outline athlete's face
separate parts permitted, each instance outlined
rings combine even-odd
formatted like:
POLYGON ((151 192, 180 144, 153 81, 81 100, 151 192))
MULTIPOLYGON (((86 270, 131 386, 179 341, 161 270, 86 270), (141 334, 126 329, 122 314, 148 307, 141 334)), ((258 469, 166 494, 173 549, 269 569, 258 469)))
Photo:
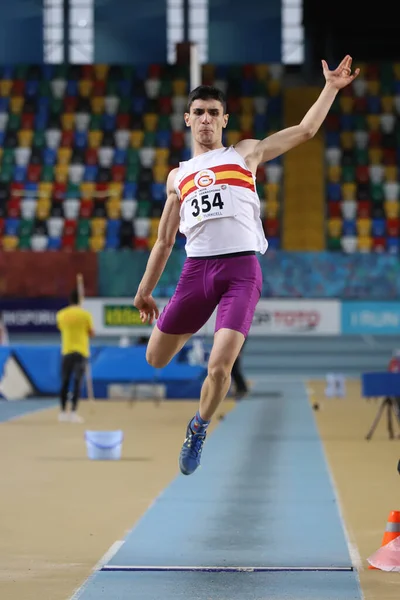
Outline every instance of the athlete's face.
POLYGON ((222 130, 226 127, 228 120, 228 115, 224 113, 223 105, 217 100, 210 99, 204 100, 197 99, 192 102, 190 109, 190 113, 185 113, 184 117, 186 125, 191 127, 192 133, 196 142, 202 145, 211 146, 221 143, 222 137, 222 130))

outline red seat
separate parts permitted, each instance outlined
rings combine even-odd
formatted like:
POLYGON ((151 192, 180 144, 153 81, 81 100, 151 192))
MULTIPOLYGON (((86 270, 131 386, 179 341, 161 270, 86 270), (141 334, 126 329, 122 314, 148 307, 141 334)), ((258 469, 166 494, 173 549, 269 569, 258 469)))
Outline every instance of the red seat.
POLYGON ((328 214, 329 218, 341 218, 342 214, 341 210, 341 206, 340 202, 331 201, 329 202, 328 203, 328 214))
POLYGON ((72 113, 76 111, 76 109, 78 101, 78 97, 74 96, 68 96, 64 98, 64 112, 68 113, 72 113))
POLYGON ((266 174, 265 169, 263 166, 259 166, 257 169, 256 174, 256 181, 259 183, 265 183, 266 181, 266 174))
POLYGON ((60 144, 63 147, 71 147, 73 146, 74 136, 74 131, 72 130, 63 130, 62 132, 60 144))
POLYGON ((12 198, 16 198, 21 199, 23 194, 24 186, 24 184, 19 182, 13 182, 10 187, 10 197, 12 198))
POLYGON ((254 131, 252 130, 241 131, 241 140, 252 139, 254 139, 254 131))
POLYGON ((67 183, 55 182, 53 188, 53 198, 57 201, 63 201, 66 195, 67 183))
POLYGON ((120 182, 124 181, 126 174, 126 166, 124 165, 114 165, 111 170, 112 174, 112 180, 116 182, 120 182))
POLYGON ((164 97, 159 97, 158 101, 159 109, 160 114, 167 115, 171 114, 172 112, 172 101, 170 97, 166 97, 162 96, 164 97))
POLYGON ((75 236, 77 227, 77 221, 72 219, 66 219, 64 222, 64 228, 63 232, 64 236, 75 236))
POLYGON ((328 114, 325 121, 325 125, 326 131, 334 132, 335 131, 339 131, 340 127, 340 119, 338 115, 333 113, 328 113, 328 114))
POLYGON ((266 232, 267 237, 279 237, 280 224, 278 219, 265 219, 264 224, 265 234, 266 232))
POLYGON ((246 79, 254 80, 255 76, 255 72, 254 65, 252 64, 245 64, 242 70, 243 78, 246 79))
POLYGON ((75 244, 75 236, 74 234, 71 234, 67 235, 63 235, 62 240, 62 249, 67 251, 71 251, 74 250, 75 244))
POLYGON ((103 80, 95 80, 93 84, 92 92, 92 96, 104 96, 106 88, 106 82, 103 80))
POLYGON ((22 96, 24 95, 25 87, 25 80, 14 80, 14 82, 12 88, 12 95, 15 96, 22 96))
POLYGON ((127 113, 121 113, 117 115, 116 120, 116 128, 119 129, 130 129, 130 115, 127 113))
POLYGON ((31 164, 28 166, 27 173, 27 181, 31 182, 32 183, 36 183, 40 181, 42 166, 41 164, 31 164))
POLYGON ((20 198, 18 198, 14 197, 7 202, 7 213, 8 217, 13 218, 19 218, 20 216, 20 205, 21 201, 20 198))
POLYGON ((84 64, 81 68, 81 79, 85 80, 89 78, 89 80, 94 78, 94 65, 84 64))
POLYGON ((98 164, 98 153, 97 149, 93 148, 89 148, 86 150, 85 157, 85 161, 86 165, 90 166, 94 166, 98 164))
POLYGON ((2 236, 4 232, 5 228, 5 220, 4 218, 0 218, 0 236, 2 236))
POLYGON ((372 214, 372 202, 367 200, 365 201, 359 201, 357 204, 357 217, 360 218, 371 218, 372 214))
POLYGON ((21 117, 21 129, 32 130, 34 129, 35 114, 31 113, 23 113, 21 117))
POLYGON ((241 108, 240 99, 239 97, 231 96, 233 97, 228 97, 227 104, 227 110, 228 114, 235 114, 233 113, 239 114, 241 108))
POLYGON ((381 147, 382 143, 382 133, 379 131, 372 131, 370 132, 369 133, 369 140, 368 145, 371 147, 381 147))
POLYGON ((80 217, 86 219, 91 217, 93 212, 93 201, 91 200, 84 199, 81 201, 80 208, 80 217))
POLYGON ((171 149, 177 150, 181 150, 183 149, 185 145, 185 141, 184 134, 182 131, 173 131, 171 137, 171 149))
POLYGON ((356 97, 354 100, 354 114, 367 114, 368 110, 368 104, 367 99, 364 95, 363 97, 356 97))
POLYGON ((383 148, 383 161, 384 165, 395 165, 397 164, 396 155, 396 149, 392 148, 383 148))
POLYGON ((148 74, 149 78, 153 78, 158 79, 161 77, 161 65, 159 64, 151 64, 149 67, 149 69, 148 74))
POLYGON ((384 237, 377 237, 372 239, 372 247, 374 251, 379 252, 385 252, 386 250, 386 238, 384 237))
POLYGON ((146 238, 140 238, 136 237, 135 239, 134 237, 134 245, 135 249, 143 250, 147 250, 149 249, 148 244, 148 239, 146 238))
POLYGON ((389 218, 391 219, 387 219, 387 233, 389 237, 398 237, 400 234, 400 219, 398 218, 389 218))
POLYGON ((369 167, 365 165, 361 165, 356 167, 356 179, 357 183, 369 183, 369 167))

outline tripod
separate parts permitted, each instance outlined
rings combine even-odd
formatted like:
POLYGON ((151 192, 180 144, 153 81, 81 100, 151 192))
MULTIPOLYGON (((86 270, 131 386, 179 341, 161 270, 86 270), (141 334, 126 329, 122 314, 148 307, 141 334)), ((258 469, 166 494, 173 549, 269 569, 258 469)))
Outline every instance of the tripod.
MULTIPOLYGON (((394 433, 393 424, 395 418, 400 428, 400 398, 388 396, 386 396, 383 401, 382 401, 376 416, 373 422, 371 427, 366 436, 366 440, 370 440, 386 408, 387 426, 389 437, 389 439, 393 439, 395 437, 394 433)), ((398 434, 397 438, 400 437, 398 434)))

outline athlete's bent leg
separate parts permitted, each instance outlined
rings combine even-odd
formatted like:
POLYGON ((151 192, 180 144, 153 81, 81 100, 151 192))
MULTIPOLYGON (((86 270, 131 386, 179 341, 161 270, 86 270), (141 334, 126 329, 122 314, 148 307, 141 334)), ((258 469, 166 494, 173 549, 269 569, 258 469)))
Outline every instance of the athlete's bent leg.
POLYGON ((155 324, 147 346, 146 355, 147 362, 152 366, 156 368, 164 368, 171 360, 183 347, 193 334, 192 333, 178 334, 171 334, 162 332, 155 324))

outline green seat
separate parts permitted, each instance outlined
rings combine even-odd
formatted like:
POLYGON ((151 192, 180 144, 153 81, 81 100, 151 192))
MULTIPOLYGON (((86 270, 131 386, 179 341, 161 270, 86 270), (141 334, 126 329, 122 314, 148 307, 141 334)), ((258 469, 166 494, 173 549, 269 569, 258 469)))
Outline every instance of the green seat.
POLYGON ((342 170, 342 181, 347 183, 351 183, 355 181, 356 170, 354 166, 347 165, 343 165, 342 170))
POLYGON ((55 68, 54 72, 53 79, 68 79, 68 74, 69 66, 65 64, 58 64, 55 68))
POLYGON ((265 199, 264 184, 262 183, 257 182, 256 185, 257 193, 260 199, 265 199))
POLYGON ((384 198, 384 191, 382 183, 372 183, 370 186, 370 194, 371 198, 374 203, 379 203, 383 202, 384 198))
POLYGON ((89 237, 91 230, 90 220, 88 219, 81 219, 78 221, 77 230, 77 236, 80 237, 89 237))
POLYGON ((278 131, 278 130, 282 129, 282 120, 281 116, 275 115, 271 115, 268 119, 268 130, 278 131))
POLYGON ((11 113, 9 115, 8 124, 7 128, 11 131, 18 131, 20 128, 21 118, 19 114, 11 113))
POLYGON ((254 83, 254 90, 253 95, 256 96, 265 96, 267 92, 267 88, 266 84, 267 82, 263 80, 256 80, 254 83))
POLYGON ((169 115, 160 115, 158 121, 158 130, 161 131, 167 130, 171 130, 171 121, 169 115))
POLYGON ((131 108, 131 101, 129 97, 123 96, 122 96, 120 100, 119 109, 118 111, 120 114, 129 113, 131 108))
POLYGON ((328 237, 327 242, 327 246, 328 250, 336 251, 340 251, 342 249, 341 246, 341 239, 339 236, 338 238, 328 237))
POLYGON ((135 72, 135 70, 133 66, 124 65, 123 67, 122 65, 122 78, 130 81, 133 79, 135 72))
POLYGON ((139 165, 140 163, 140 158, 138 149, 134 148, 128 148, 127 157, 127 165, 139 165))
POLYGON ((80 188, 79 184, 74 184, 70 182, 69 182, 67 187, 66 196, 68 198, 79 198, 80 196, 80 188))
POLYGON ((31 236, 34 225, 34 220, 23 219, 20 223, 19 232, 19 234, 20 238, 27 237, 29 238, 31 236))
POLYGON ((229 117, 227 128, 228 130, 239 131, 240 131, 240 123, 239 118, 237 114, 230 114, 229 117))
POLYGON ((151 201, 146 200, 142 200, 138 202, 137 217, 142 218, 149 218, 151 214, 151 208, 152 204, 151 201))
POLYGON ((14 163, 14 149, 12 148, 4 148, 3 152, 2 161, 2 166, 9 165, 13 165, 14 163))
POLYGON ((15 67, 14 79, 18 80, 22 80, 26 79, 26 78, 28 67, 27 65, 20 64, 15 67))
POLYGON ((8 183, 12 181, 13 177, 13 172, 14 168, 12 164, 7 164, 9 165, 4 165, 0 170, 0 181, 4 183, 8 183))
POLYGON ((155 147, 156 145, 156 132, 145 132, 142 146, 145 147, 155 147))
POLYGON ((365 166, 369 164, 369 162, 368 149, 356 148, 355 149, 355 160, 357 165, 360 166, 365 166))
POLYGON ((170 79, 165 79, 167 80, 162 80, 161 83, 159 93, 160 96, 172 96, 172 91, 173 91, 172 87, 172 83, 170 79))
POLYGON ((89 130, 94 130, 92 131, 101 130, 102 128, 102 115, 92 114, 90 119, 89 130))
POLYGON ((43 130, 36 130, 34 133, 33 139, 33 143, 32 144, 34 148, 41 149, 45 147, 46 146, 45 131, 43 130))
POLYGON ((30 234, 25 234, 27 235, 22 235, 20 236, 19 241, 18 248, 22 250, 29 250, 31 247, 31 238, 30 234))
POLYGON ((51 102, 50 103, 50 113, 56 115, 60 114, 63 110, 63 99, 59 98, 52 98, 51 102))
POLYGON ((85 251, 89 249, 89 235, 78 235, 76 238, 75 246, 77 250, 81 251, 85 251))
POLYGON ((118 85, 116 81, 108 79, 106 86, 106 95, 118 95, 118 85))
POLYGON ((52 165, 43 165, 42 171, 41 174, 41 181, 46 182, 53 182, 54 180, 54 166, 52 165))
POLYGON ((137 182, 139 174, 140 168, 140 163, 136 163, 134 164, 127 165, 126 176, 126 181, 129 182, 137 182))
POLYGON ((356 114, 354 116, 354 126, 355 130, 368 130, 368 124, 367 120, 366 115, 356 114))

